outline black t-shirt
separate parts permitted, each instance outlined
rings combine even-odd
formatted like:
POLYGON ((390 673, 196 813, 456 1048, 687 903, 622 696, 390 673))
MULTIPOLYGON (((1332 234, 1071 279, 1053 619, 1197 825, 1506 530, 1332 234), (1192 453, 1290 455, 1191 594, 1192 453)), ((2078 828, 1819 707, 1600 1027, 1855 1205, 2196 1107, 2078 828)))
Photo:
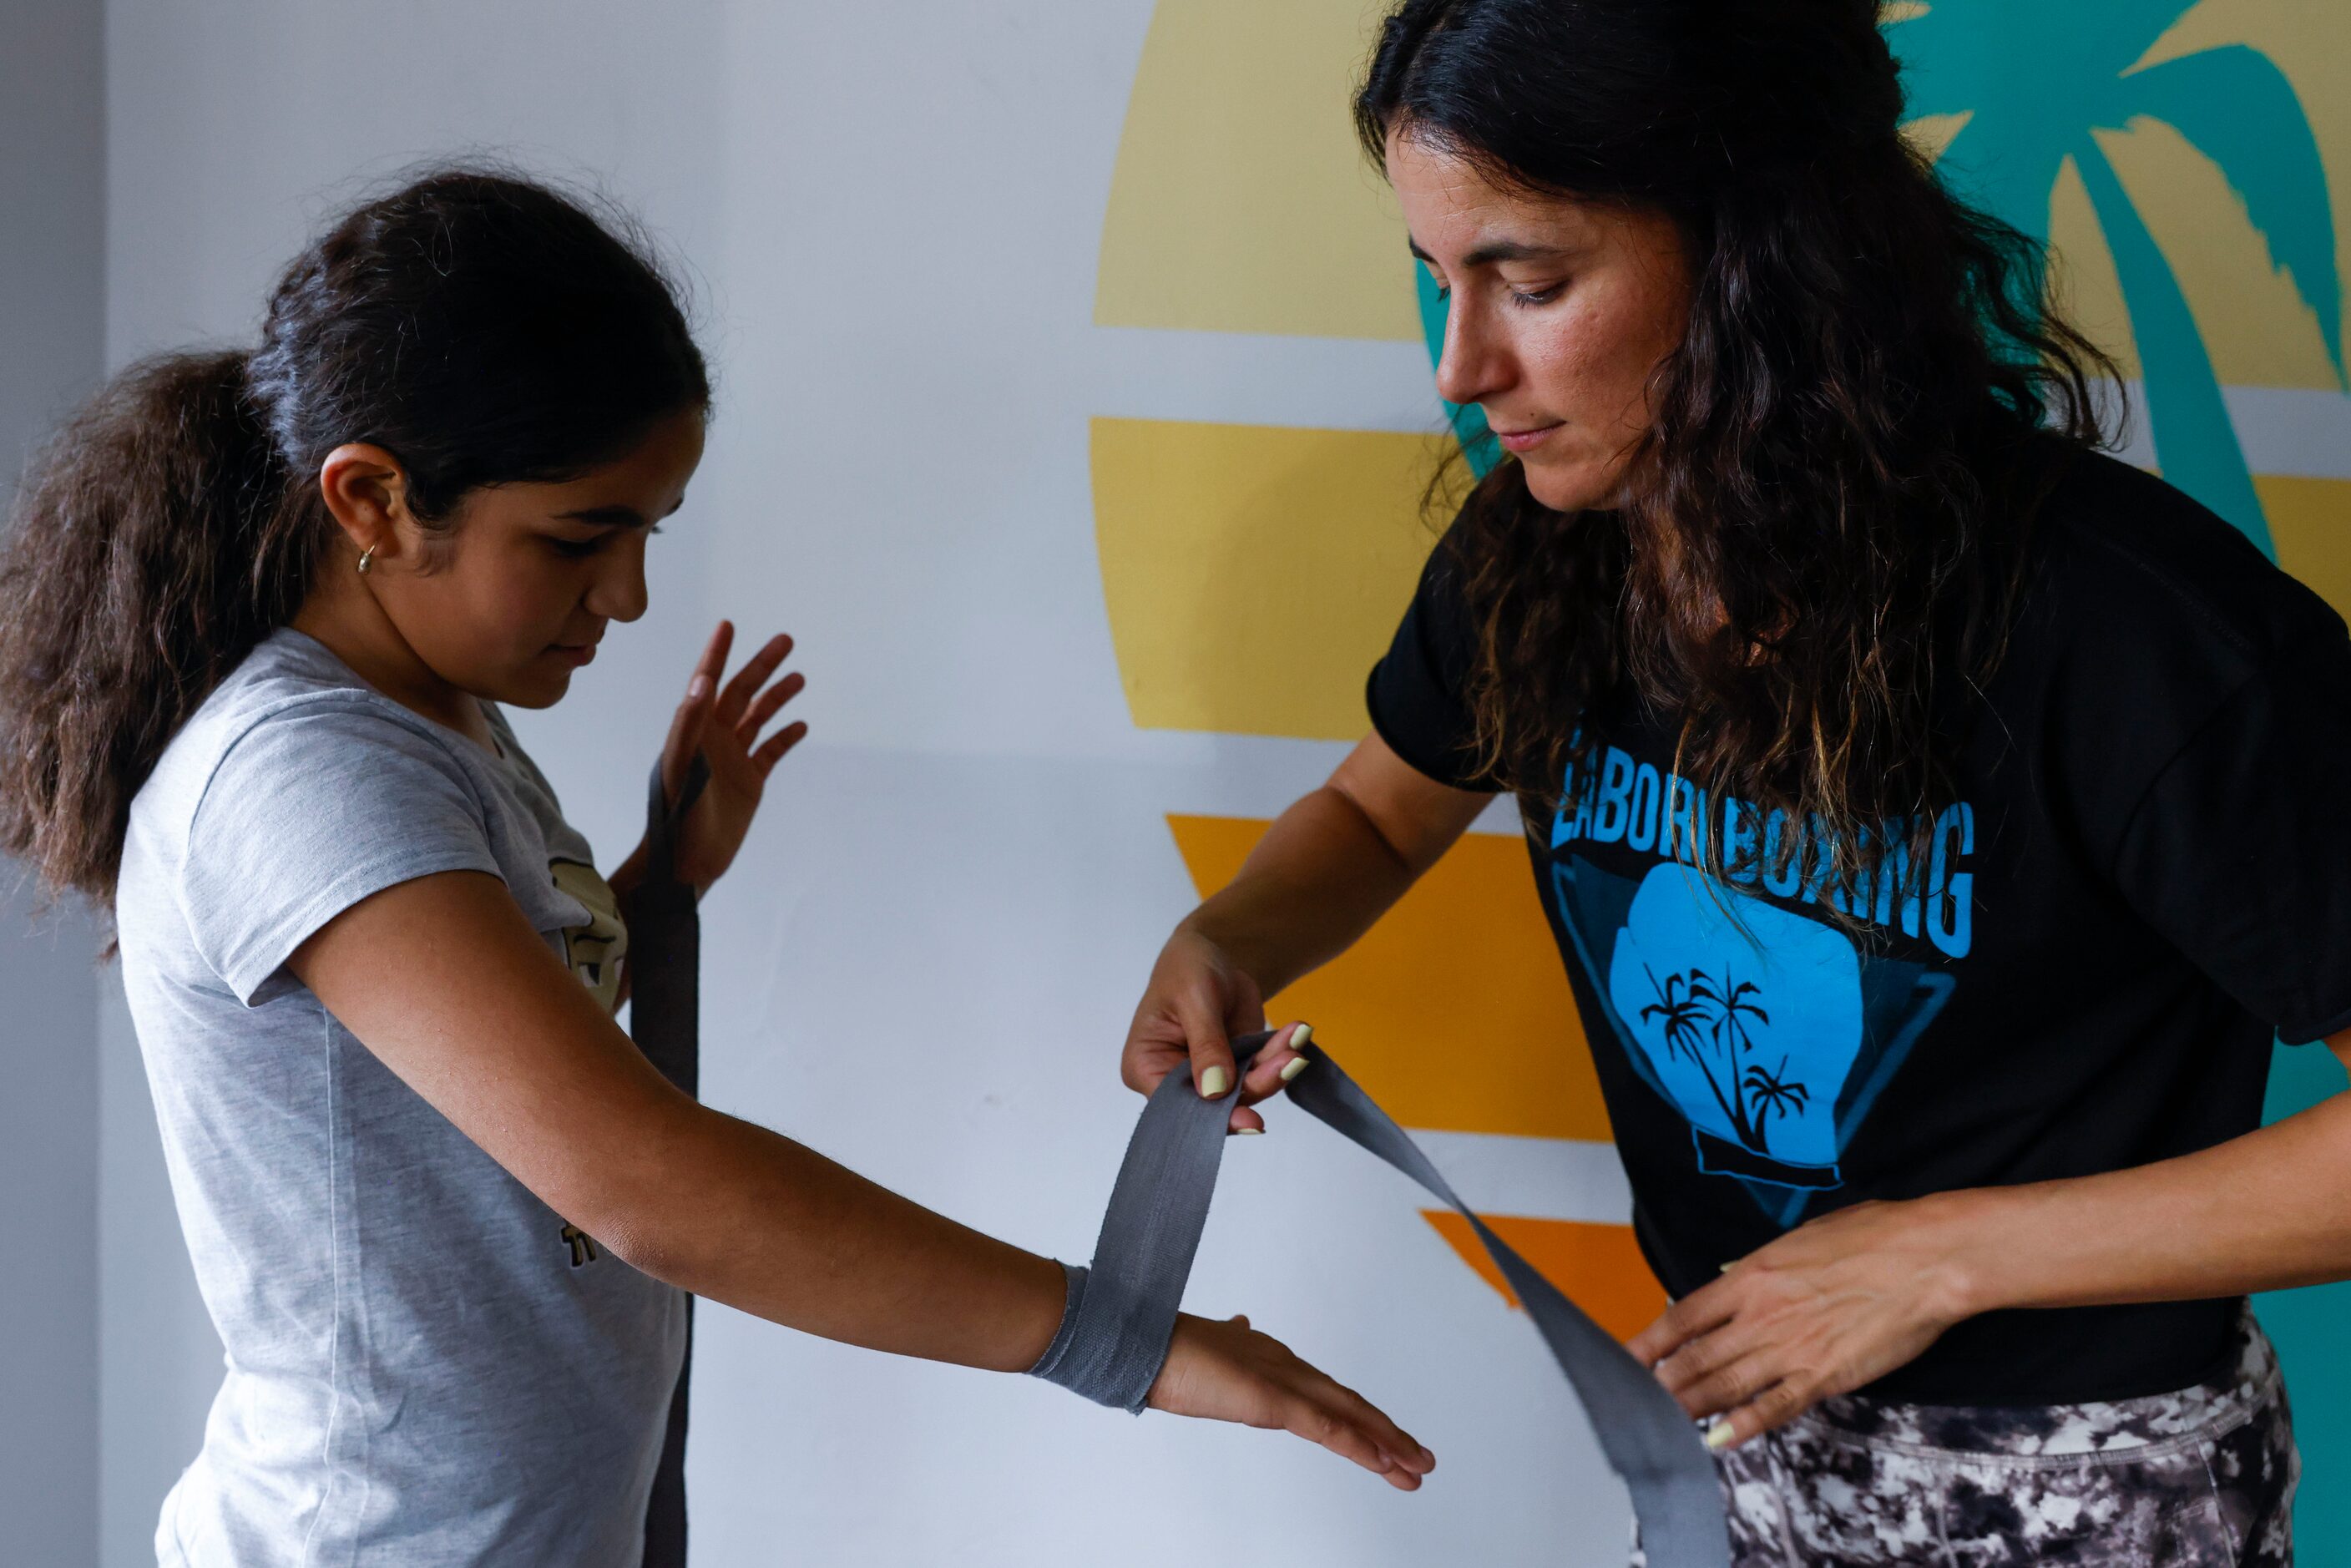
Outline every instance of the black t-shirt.
MULTIPOLYGON (((2273 1034, 2299 1045, 2351 1026, 2351 648, 2342 620, 2212 514, 2162 482, 2106 456, 2086 453, 2070 463, 2032 529, 2028 582, 2007 654, 1967 726, 1957 792, 1917 873, 1896 849, 1870 885, 1843 892, 1809 884, 1795 860, 1750 851, 1783 831, 1737 800, 1710 800, 1671 770, 1677 725, 1624 694, 1594 706, 1631 716, 1597 731, 1579 808, 1546 816, 1529 841, 1538 888, 1570 977, 1634 1194, 1636 1235, 1666 1288, 1677 1297, 1805 1218, 1858 1201, 2102 1173, 2199 1150, 2256 1127, 2273 1034), (1730 886, 1700 875, 1692 845, 1720 832, 1730 886), (1861 941, 1823 918, 1822 900, 1843 899, 1868 925, 1861 941)), ((1868 1393, 1940 1404, 2036 1404, 2135 1396, 2192 1385, 2226 1352, 2233 1302, 2200 1301, 1991 1313, 1966 1322, 1868 1393)), ((1473 648, 1449 548, 1439 547, 1367 693, 1374 726, 1395 753, 1433 779, 1477 789, 1463 690, 1473 648)))

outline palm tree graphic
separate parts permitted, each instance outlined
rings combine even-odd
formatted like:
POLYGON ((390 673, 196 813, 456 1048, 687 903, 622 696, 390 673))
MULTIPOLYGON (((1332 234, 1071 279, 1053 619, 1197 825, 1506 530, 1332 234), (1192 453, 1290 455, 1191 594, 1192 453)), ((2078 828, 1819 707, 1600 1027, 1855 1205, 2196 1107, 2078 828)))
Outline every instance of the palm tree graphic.
POLYGON ((1785 1076, 1788 1063, 1784 1054, 1776 1071, 1767 1070, 1760 1065, 1750 1065, 1742 1076, 1742 1085, 1750 1096, 1758 1137, 1761 1136, 1765 1120, 1775 1112, 1784 1117, 1804 1108, 1809 1102, 1809 1091, 1801 1082, 1790 1082, 1785 1076))
POLYGON ((1747 1025, 1749 1018, 1768 1025, 1771 1017, 1761 1002, 1761 988, 1754 982, 1735 982, 1727 967, 1719 981, 1698 967, 1667 976, 1662 983, 1645 964, 1644 971, 1658 1001, 1640 1009, 1643 1023, 1662 1019, 1668 1060, 1685 1056, 1698 1068, 1714 1099, 1745 1148, 1769 1155, 1766 1124, 1774 1112, 1784 1119, 1808 1103, 1810 1092, 1802 1082, 1786 1080, 1787 1059, 1783 1056, 1776 1073, 1750 1061, 1755 1045, 1747 1025))
POLYGON ((2212 364, 2175 274, 2093 133, 2147 119, 2167 123, 2220 167, 2281 268, 2315 317, 2339 382, 2346 382, 2336 241, 2325 172, 2315 138, 2292 85, 2269 57, 2246 45, 2226 45, 2145 65, 2138 64, 2197 0, 1938 0, 1901 5, 1885 31, 1904 65, 1910 115, 1968 115, 1942 155, 1946 173, 1976 202, 2032 235, 2046 239, 2052 193, 2067 160, 2076 166, 2113 256, 2144 371, 2147 413, 2166 477, 2271 549, 2267 525, 2212 364))
POLYGON ((1646 1022, 1661 1016, 1665 1020, 1665 1040, 1669 1060, 1685 1054, 1703 1070, 1697 1047, 1706 1040, 1706 1026, 1712 1021, 1719 1001, 1702 971, 1693 970, 1689 976, 1672 975, 1662 987, 1646 964, 1643 968, 1660 1001, 1642 1009, 1641 1019, 1646 1022))

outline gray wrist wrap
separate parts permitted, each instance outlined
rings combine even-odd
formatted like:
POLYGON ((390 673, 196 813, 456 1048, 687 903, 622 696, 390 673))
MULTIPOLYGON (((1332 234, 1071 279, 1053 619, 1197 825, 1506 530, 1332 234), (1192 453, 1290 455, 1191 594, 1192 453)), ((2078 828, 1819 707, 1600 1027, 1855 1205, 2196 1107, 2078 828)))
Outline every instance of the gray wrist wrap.
POLYGON ((1094 1401, 1139 1414, 1165 1359, 1173 1320, 1155 1333, 1136 1323, 1141 1315, 1131 1302, 1121 1308, 1088 1268, 1063 1262, 1068 1290, 1064 1312, 1054 1340, 1029 1373, 1094 1401))
MULTIPOLYGON (((1464 1218, 1500 1271, 1581 1400, 1609 1466, 1627 1483, 1648 1568, 1725 1568, 1730 1560, 1724 1504, 1713 1460, 1694 1425, 1655 1376, 1471 1212, 1420 1149, 1317 1044, 1301 1051, 1316 1066, 1289 1087, 1290 1101, 1402 1173, 1464 1218)), ((1169 1072, 1150 1099, 1131 1142, 1104 1218, 1092 1270, 1071 1267, 1061 1330, 1032 1372, 1100 1402, 1139 1412, 1162 1365, 1207 1217, 1239 1073, 1230 1093, 1212 1101, 1198 1096, 1188 1066, 1169 1072)), ((1242 1071, 1268 1035, 1233 1041, 1242 1071)))
POLYGON ((1153 1095, 1128 1146, 1102 1225, 1091 1270, 1070 1268, 1070 1291, 1061 1332, 1031 1372, 1096 1402, 1140 1414, 1165 1359, 1183 1295, 1205 1226, 1240 1074, 1265 1037, 1234 1041, 1237 1063, 1234 1086, 1223 1096, 1206 1100, 1195 1091, 1188 1067, 1167 1073, 1153 1095))

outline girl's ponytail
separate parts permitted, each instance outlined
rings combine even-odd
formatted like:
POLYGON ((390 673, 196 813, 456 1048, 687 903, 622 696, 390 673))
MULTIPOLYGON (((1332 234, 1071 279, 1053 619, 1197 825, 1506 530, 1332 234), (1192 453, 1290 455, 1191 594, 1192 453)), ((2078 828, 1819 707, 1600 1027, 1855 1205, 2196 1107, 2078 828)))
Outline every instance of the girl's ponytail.
POLYGON ((270 630, 290 619, 309 584, 322 537, 287 516, 285 471, 246 385, 247 352, 171 355, 124 371, 45 446, 21 481, 0 565, 0 850, 24 860, 47 885, 110 901, 131 800, 171 737, 214 686, 270 630))
POLYGON ((427 175, 348 214, 289 266, 271 296, 256 350, 164 357, 126 371, 51 442, 21 483, 10 535, 0 542, 0 851, 27 862, 47 886, 111 903, 132 800, 175 732, 260 640, 295 616, 339 537, 316 484, 326 455, 348 442, 379 444, 403 465, 410 515, 426 528, 455 528, 465 496, 494 484, 569 479, 622 455, 663 418, 708 406, 711 387, 676 292, 628 220, 538 183, 495 170, 451 169, 427 175))

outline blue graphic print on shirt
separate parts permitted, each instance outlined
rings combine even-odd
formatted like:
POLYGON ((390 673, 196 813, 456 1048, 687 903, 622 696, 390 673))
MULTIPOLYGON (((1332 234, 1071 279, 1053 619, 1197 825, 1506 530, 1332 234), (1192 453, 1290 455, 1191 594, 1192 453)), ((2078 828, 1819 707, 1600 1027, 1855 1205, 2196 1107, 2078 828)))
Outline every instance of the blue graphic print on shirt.
POLYGON ((1593 752, 1594 781, 1573 811, 1560 811, 1552 826, 1551 894, 1607 1025, 1636 1073, 1689 1123, 1697 1167, 1737 1181, 1779 1225, 1795 1224, 1814 1195, 1844 1185, 1840 1161, 1855 1132, 1955 987, 1949 974, 1856 941, 1801 905, 1822 903, 1959 958, 1972 944, 1973 809, 1959 802, 1938 817, 1928 863, 1914 868, 1906 824, 1886 826, 1878 866, 1851 887, 1828 887, 1816 857, 1788 852, 1785 818, 1728 797, 1710 810, 1705 790, 1611 746, 1593 752), (1635 877, 1604 868, 1576 844, 1610 845, 1655 862, 1635 877), (1707 833, 1722 833, 1722 879, 1698 869, 1707 833))

